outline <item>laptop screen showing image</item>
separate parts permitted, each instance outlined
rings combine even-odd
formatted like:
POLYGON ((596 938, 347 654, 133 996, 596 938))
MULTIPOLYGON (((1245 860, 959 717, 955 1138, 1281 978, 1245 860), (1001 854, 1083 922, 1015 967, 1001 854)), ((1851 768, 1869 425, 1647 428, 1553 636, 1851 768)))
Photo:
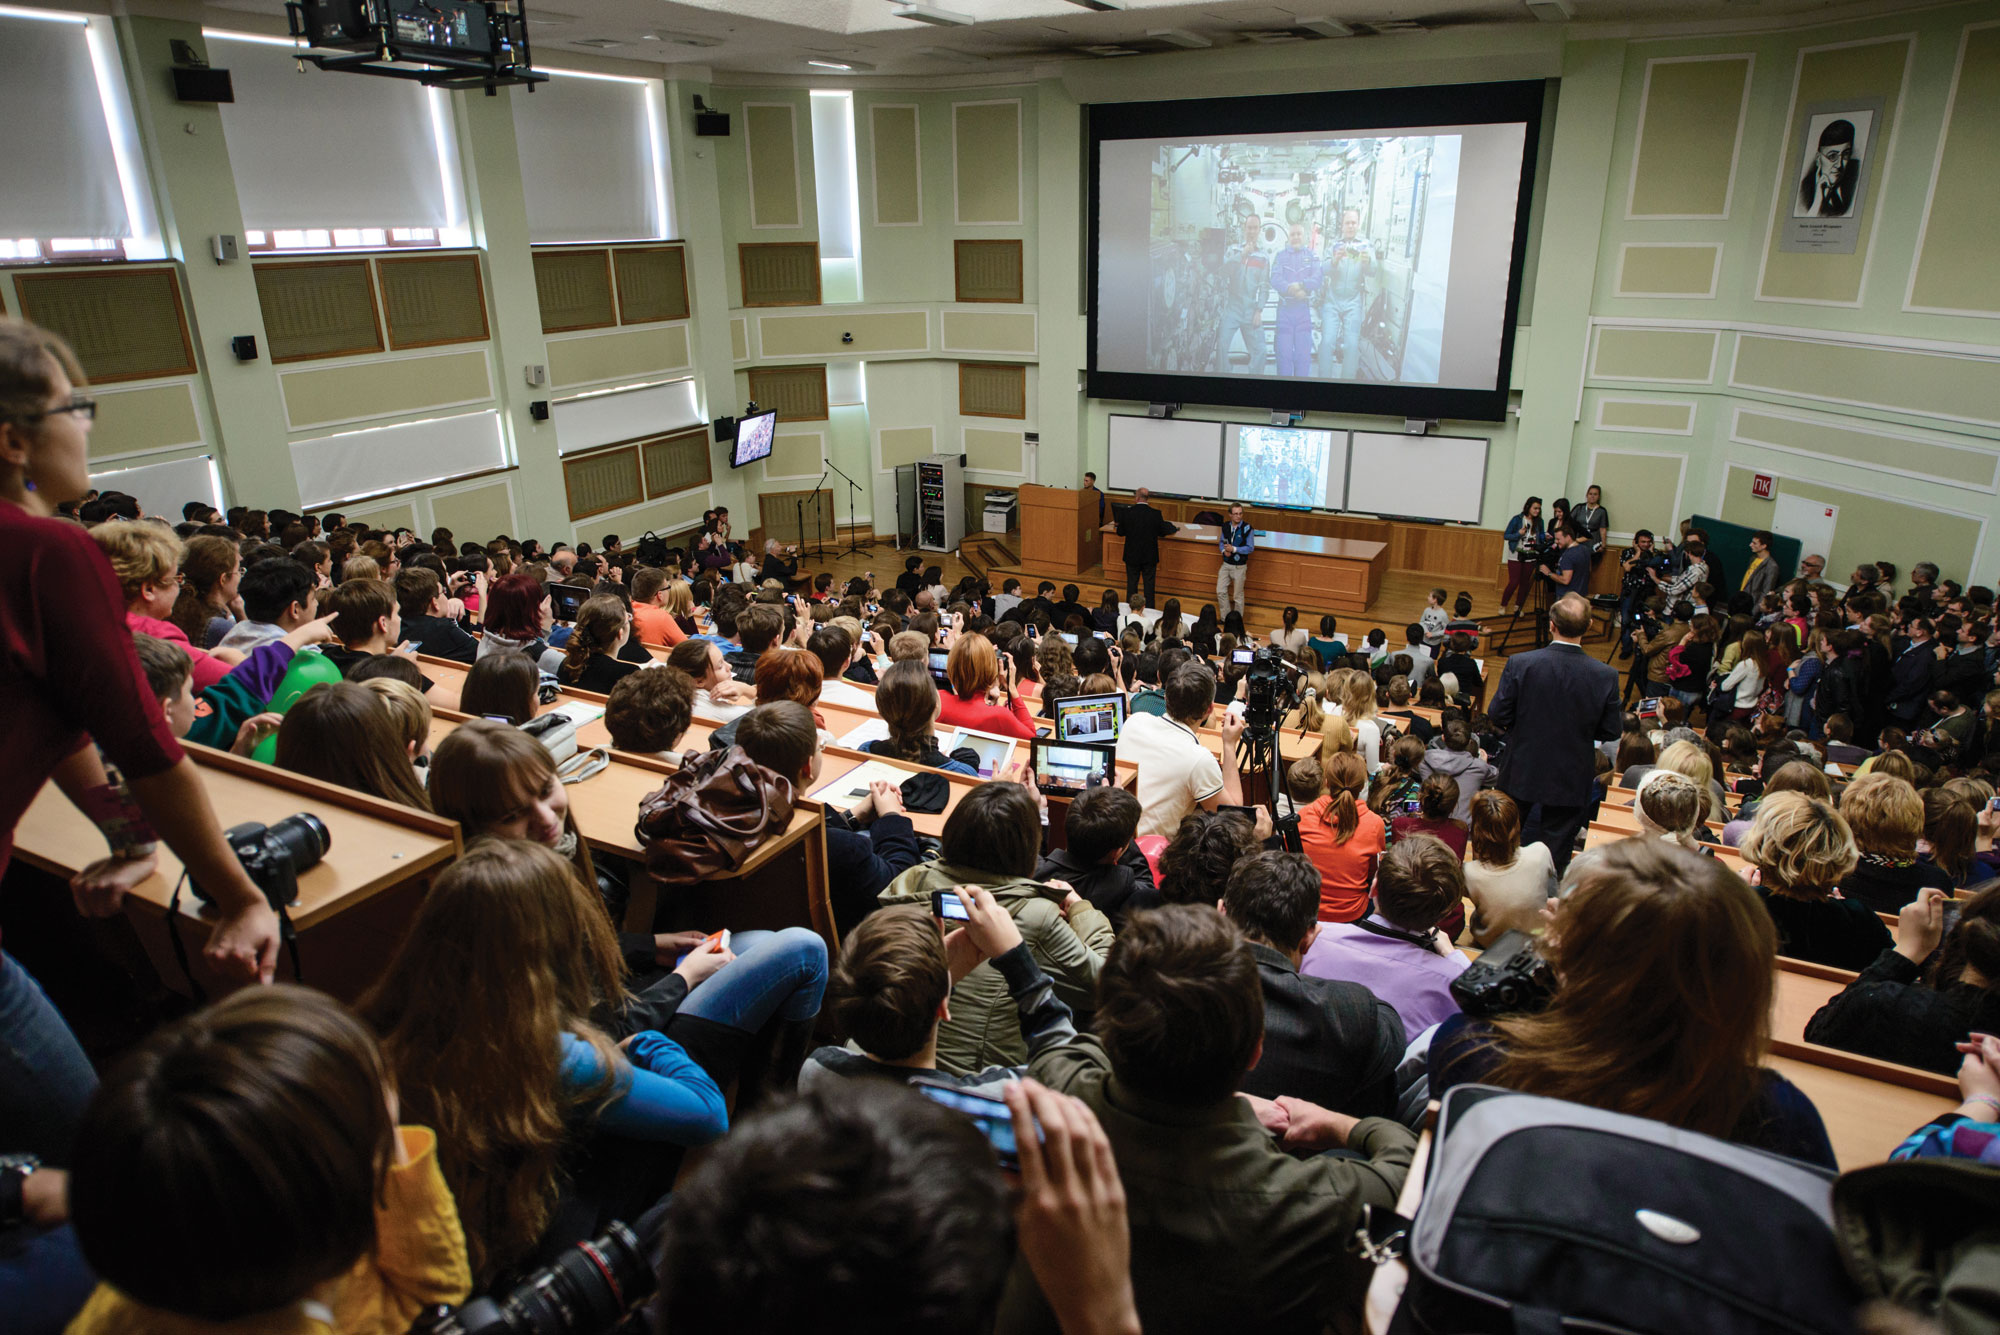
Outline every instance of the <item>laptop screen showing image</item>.
POLYGON ((1037 783, 1044 791, 1081 791, 1092 783, 1109 781, 1114 763, 1114 754, 1110 746, 1069 745, 1036 739, 1034 760, 1037 783))

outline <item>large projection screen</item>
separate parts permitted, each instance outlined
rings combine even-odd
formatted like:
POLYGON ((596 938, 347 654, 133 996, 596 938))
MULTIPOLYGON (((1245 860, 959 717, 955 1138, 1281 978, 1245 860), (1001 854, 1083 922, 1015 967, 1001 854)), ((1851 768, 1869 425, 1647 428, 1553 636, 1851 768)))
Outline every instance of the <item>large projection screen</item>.
POLYGON ((1089 391, 1097 397, 1480 420, 1504 418, 1544 84, 1528 82, 1094 106, 1090 110, 1089 391))
POLYGON ((1224 423, 1212 421, 1181 420, 1114 414, 1109 418, 1107 484, 1111 491, 1133 491, 1142 486, 1159 494, 1199 498, 1216 498, 1219 494, 1224 423))
POLYGON ((1481 518, 1489 439, 1354 432, 1350 442, 1346 508, 1351 512, 1476 524, 1481 518))

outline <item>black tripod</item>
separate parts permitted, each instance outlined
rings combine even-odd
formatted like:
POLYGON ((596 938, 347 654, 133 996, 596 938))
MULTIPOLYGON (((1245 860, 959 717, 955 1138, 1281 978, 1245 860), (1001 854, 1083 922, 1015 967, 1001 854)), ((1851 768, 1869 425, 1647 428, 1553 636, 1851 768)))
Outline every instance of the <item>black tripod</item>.
POLYGON ((805 533, 803 514, 804 497, 799 497, 795 503, 798 514, 799 538, 801 550, 798 554, 802 557, 824 558, 825 552, 823 537, 825 514, 821 501, 822 489, 828 473, 823 468, 822 477, 816 481, 811 493, 815 512, 815 521, 813 527, 813 550, 804 551, 805 533))
POLYGON ((1273 829, 1288 851, 1301 852, 1297 816, 1282 816, 1277 803, 1280 781, 1279 727, 1274 723, 1260 722, 1247 725, 1238 749, 1242 756, 1241 771, 1253 775, 1262 772, 1266 786, 1265 804, 1269 809, 1273 829))
POLYGON ((1531 577, 1532 599, 1524 601, 1518 606, 1507 627, 1492 645, 1496 653, 1511 652, 1511 641, 1524 616, 1528 614, 1529 602, 1534 606, 1531 634, 1533 648, 1543 648, 1548 646, 1548 616, 1550 605, 1550 586, 1546 570, 1538 563, 1531 577))

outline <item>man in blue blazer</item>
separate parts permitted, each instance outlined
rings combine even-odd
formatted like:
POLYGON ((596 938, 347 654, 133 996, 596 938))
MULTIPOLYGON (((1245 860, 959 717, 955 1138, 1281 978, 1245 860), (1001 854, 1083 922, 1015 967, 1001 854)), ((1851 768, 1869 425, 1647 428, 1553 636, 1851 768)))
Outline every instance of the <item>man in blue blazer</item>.
POLYGON ((1582 829, 1593 802, 1596 743, 1617 739, 1623 730, 1617 670, 1585 653, 1579 642, 1589 626, 1589 604, 1581 594, 1571 593, 1558 598, 1549 610, 1553 642, 1546 648, 1508 658, 1488 717, 1508 735, 1499 759, 1499 786, 1521 809, 1524 843, 1538 838, 1550 849, 1558 874, 1567 868, 1576 834, 1582 829))

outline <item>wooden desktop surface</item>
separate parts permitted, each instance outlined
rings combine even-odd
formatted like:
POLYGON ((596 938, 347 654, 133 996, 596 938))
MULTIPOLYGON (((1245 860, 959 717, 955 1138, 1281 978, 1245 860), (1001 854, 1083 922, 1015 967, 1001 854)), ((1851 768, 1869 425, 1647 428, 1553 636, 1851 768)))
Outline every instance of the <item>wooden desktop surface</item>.
MULTIPOLYGON (((1254 553, 1279 552, 1352 561, 1370 562, 1387 555, 1388 543, 1359 539, 1312 536, 1259 530, 1254 536, 1254 553)), ((1220 526, 1181 524, 1175 533, 1164 537, 1161 541, 1190 543, 1217 549, 1223 533, 1220 526)))
MULTIPOLYGON (((1303 605, 1346 613, 1363 613, 1377 600, 1388 565, 1388 544, 1370 539, 1327 537, 1272 532, 1259 534, 1245 574, 1245 595, 1250 601, 1278 606, 1303 605)), ((1210 525, 1185 525, 1161 540, 1156 573, 1157 599, 1171 593, 1187 599, 1213 598, 1222 562, 1218 544, 1222 530, 1210 525)), ((1111 583, 1127 577, 1123 538, 1114 531, 1103 534, 1102 574, 1111 583)))

